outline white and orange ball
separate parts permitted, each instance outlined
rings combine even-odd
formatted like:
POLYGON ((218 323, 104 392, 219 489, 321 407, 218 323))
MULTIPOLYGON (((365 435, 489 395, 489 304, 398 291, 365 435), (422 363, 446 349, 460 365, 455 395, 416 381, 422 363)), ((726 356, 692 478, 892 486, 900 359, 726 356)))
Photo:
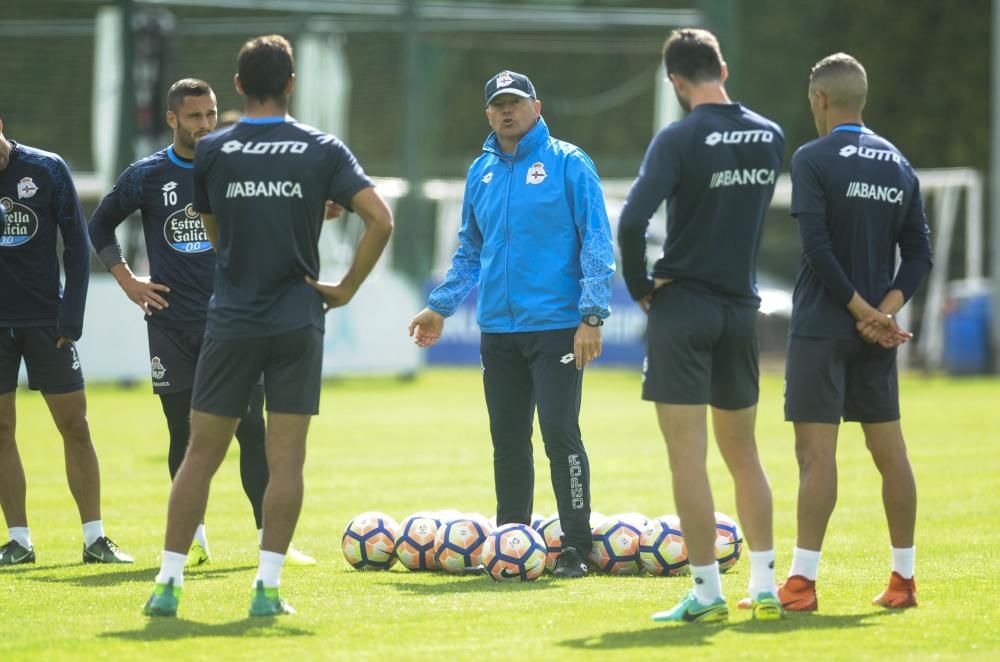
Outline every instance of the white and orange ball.
POLYGON ((498 527, 488 536, 483 548, 482 562, 490 576, 496 581, 531 581, 540 576, 545 568, 546 552, 545 544, 540 535, 528 525, 512 523, 498 527))
POLYGON ((720 571, 724 573, 736 565, 741 555, 743 542, 740 530, 735 520, 724 513, 715 512, 716 524, 715 552, 720 571))
POLYGON ((462 574, 466 569, 478 567, 481 563, 483 546, 489 533, 482 523, 470 518, 458 518, 443 524, 438 528, 435 539, 434 556, 435 562, 438 567, 452 574, 462 574))
POLYGON ((391 517, 381 512, 366 512, 356 516, 348 523, 342 535, 342 550, 346 560, 355 568, 361 570, 386 570, 396 562, 395 551, 395 540, 399 532, 399 524, 391 517))
POLYGON ((439 521, 427 513, 417 513, 406 517, 400 525, 399 532, 395 542, 395 555, 403 566, 413 571, 437 569, 434 557, 434 547, 436 534, 439 527, 439 521))
POLYGON ((639 560, 644 570, 655 576, 676 576, 690 573, 687 550, 677 517, 666 516, 649 521, 643 529, 639 540, 639 560))
POLYGON ((562 552, 562 542, 563 532, 558 514, 554 514, 543 521, 537 529, 545 544, 546 548, 546 570, 551 571, 554 569, 557 558, 562 552))
POLYGON ((600 525, 592 530, 592 544, 590 560, 599 571, 613 575, 632 575, 640 572, 639 551, 639 541, 641 533, 638 527, 631 523, 613 517, 607 519, 600 525))

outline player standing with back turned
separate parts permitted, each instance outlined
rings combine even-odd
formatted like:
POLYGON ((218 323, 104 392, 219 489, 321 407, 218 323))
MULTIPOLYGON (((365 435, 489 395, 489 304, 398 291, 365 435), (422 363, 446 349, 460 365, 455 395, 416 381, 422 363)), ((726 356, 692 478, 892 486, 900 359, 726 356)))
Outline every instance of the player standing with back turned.
POLYGON ((754 433, 759 375, 756 321, 760 301, 756 289, 756 264, 765 213, 771 201, 785 142, 779 125, 730 100, 724 86, 728 72, 715 36, 704 30, 686 29, 673 32, 664 45, 664 64, 681 106, 690 112, 685 118, 666 127, 652 140, 621 216, 619 235, 624 277, 631 295, 649 315, 642 398, 654 402, 670 460, 674 499, 686 540, 694 589, 672 609, 652 615, 655 621, 723 621, 729 618, 715 555, 716 519, 706 467, 707 438, 706 405, 711 405, 716 441, 735 483, 737 511, 750 548, 750 592, 756 619, 778 619, 782 614, 774 586, 771 490, 758 457, 754 433), (651 278, 647 271, 645 233, 650 217, 666 198, 668 206, 668 233, 662 257, 655 264, 651 278))
POLYGON ((900 425, 896 347, 910 337, 893 318, 919 287, 931 268, 931 252, 918 178, 896 147, 863 125, 862 113, 868 93, 867 73, 859 61, 840 52, 821 60, 811 71, 808 96, 819 138, 801 147, 792 158, 792 215, 797 218, 804 255, 794 293, 786 369, 785 418, 793 423, 800 474, 797 541, 789 576, 778 592, 785 609, 810 612, 818 607, 815 585, 823 538, 837 498, 836 447, 840 420, 860 422, 869 451, 882 477, 882 496, 891 539, 892 571, 887 589, 872 602, 890 608, 917 606, 914 580, 916 488, 900 425), (901 256, 901 265, 895 270, 896 246, 901 256))
MULTIPOLYGON (((207 82, 187 77, 174 83, 168 92, 166 120, 173 133, 173 142, 169 146, 129 166, 95 211, 88 228, 95 251, 131 301, 143 310, 147 324, 152 382, 166 419, 169 437, 168 468, 172 480, 176 474, 188 446, 192 389, 197 361, 203 344, 207 310, 212 291, 216 257, 200 219, 192 205, 192 177, 195 143, 215 129, 217 118, 216 96, 207 82), (150 278, 135 277, 115 236, 115 229, 134 211, 141 210, 145 243, 150 267, 150 278)), ((253 390, 248 409, 242 416, 235 434, 240 446, 240 470, 242 485, 253 510, 259 541, 262 534, 262 500, 268 480, 263 411, 264 387, 258 383, 253 390)), ((204 523, 200 523, 186 560, 189 567, 211 561, 204 523)), ((315 560, 290 547, 287 560, 298 565, 314 565, 315 560)))
POLYGON ((239 52, 235 85, 246 101, 245 115, 236 125, 202 138, 196 146, 193 201, 218 255, 214 293, 210 301, 205 340, 196 371, 192 404, 191 437, 188 450, 172 486, 162 564, 144 611, 149 616, 176 616, 186 550, 206 507, 210 482, 224 455, 255 384, 263 371, 268 415, 266 447, 270 477, 264 499, 264 526, 259 565, 249 609, 250 616, 272 616, 294 612, 279 595, 280 573, 302 504, 306 437, 311 416, 318 412, 321 377, 325 310, 348 303, 376 263, 391 233, 391 213, 348 148, 338 138, 295 121, 286 114, 295 83, 291 44, 278 34, 248 40, 239 52), (319 283, 319 239, 327 199, 357 212, 366 224, 352 264, 339 284, 319 283))

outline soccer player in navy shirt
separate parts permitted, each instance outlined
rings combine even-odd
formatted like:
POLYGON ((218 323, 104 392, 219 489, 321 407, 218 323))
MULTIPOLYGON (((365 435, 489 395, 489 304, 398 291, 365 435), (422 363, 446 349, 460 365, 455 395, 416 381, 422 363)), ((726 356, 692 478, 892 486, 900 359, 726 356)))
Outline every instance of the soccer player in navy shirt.
POLYGON ((218 254, 213 293, 209 305, 205 339, 195 376, 189 449, 172 485, 162 565, 144 612, 152 616, 176 616, 186 550, 205 511, 211 479, 220 464, 258 378, 263 371, 268 417, 266 446, 270 476, 264 499, 264 526, 259 565, 249 609, 251 616, 271 616, 294 612, 279 595, 279 576, 302 504, 305 443, 310 417, 318 412, 325 310, 348 303, 378 260, 391 232, 392 214, 348 148, 335 137, 297 122, 286 114, 295 82, 291 44, 278 34, 250 39, 239 52, 235 86, 246 102, 244 116, 238 124, 200 139, 195 149, 193 206, 218 254), (358 213, 366 225, 352 264, 340 283, 320 283, 318 242, 327 199, 358 213))
POLYGON ((652 615, 656 621, 723 621, 729 618, 715 555, 716 521, 706 467, 706 405, 711 405, 716 442, 735 482, 737 508, 750 551, 750 603, 757 619, 778 619, 782 614, 774 585, 771 492, 757 453, 754 432, 759 375, 756 324, 759 301, 755 281, 757 256, 765 213, 769 205, 783 154, 784 140, 779 126, 729 98, 724 86, 728 71, 715 36, 703 29, 674 30, 664 45, 664 66, 681 105, 690 114, 665 128, 653 139, 622 212, 618 234, 625 280, 631 295, 648 314, 647 350, 642 397, 655 402, 659 423, 667 444, 674 497, 686 541, 695 588, 672 609, 652 615), (667 241, 650 277, 645 260, 645 232, 651 217, 663 201, 667 200, 667 241))
POLYGON ((26 364, 30 389, 41 391, 63 441, 68 483, 83 523, 84 563, 132 563, 132 559, 105 535, 101 518, 99 465, 86 418, 86 400, 82 370, 75 342, 81 337, 89 271, 89 243, 82 208, 66 163, 57 155, 5 139, 0 120, 0 202, 7 220, 0 227, 0 505, 9 529, 10 540, 0 550, 0 566, 36 562, 28 526, 25 477, 15 437, 15 396, 21 360, 26 364), (56 235, 62 235, 65 287, 61 281, 56 235))
POLYGON ((892 546, 892 571, 887 589, 872 602, 892 609, 917 605, 914 579, 916 488, 900 425, 896 348, 912 335, 897 326, 894 316, 918 289, 931 267, 931 250, 918 179, 907 160, 895 146, 863 125, 862 114, 868 91, 866 70, 855 58, 839 52, 818 62, 811 72, 808 95, 819 138, 801 147, 792 158, 792 215, 798 220, 804 256, 794 292, 786 368, 785 417, 794 424, 800 478, 797 541, 789 577, 778 592, 787 610, 810 611, 818 608, 815 584, 823 539, 836 499, 837 472, 835 454, 840 420, 860 422, 869 451, 882 477, 882 495, 892 546), (897 246, 902 259, 898 269, 894 266, 897 246))
MULTIPOLYGON (((217 118, 216 96, 209 85, 202 80, 187 78, 175 82, 168 91, 166 120, 173 132, 173 144, 129 166, 95 211, 88 228, 96 252, 129 298, 143 310, 147 324, 153 390, 159 397, 169 432, 168 469, 173 479, 186 452, 190 431, 190 408, 195 369, 203 340, 208 303, 211 296, 216 257, 197 213, 192 209, 192 174, 195 143, 215 129, 217 118), (134 211, 141 210, 151 277, 134 276, 114 231, 134 211)), ((262 501, 268 480, 263 412, 264 385, 258 384, 235 433, 240 445, 240 470, 243 487, 252 507, 259 536, 262 531, 262 501)), ((198 525, 188 556, 187 565, 200 565, 211 560, 204 523, 198 525)), ((315 560, 290 547, 288 560, 302 566, 314 564, 315 560)))

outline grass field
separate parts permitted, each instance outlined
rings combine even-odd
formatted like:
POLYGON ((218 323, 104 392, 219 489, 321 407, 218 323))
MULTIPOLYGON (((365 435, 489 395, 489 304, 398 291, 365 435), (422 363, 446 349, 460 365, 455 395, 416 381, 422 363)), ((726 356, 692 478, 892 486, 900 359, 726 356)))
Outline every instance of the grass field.
MULTIPOLYGON (((426 372, 415 381, 351 380, 328 385, 310 434, 306 500, 294 543, 319 559, 318 567, 285 569, 282 592, 300 614, 267 624, 244 617, 257 559, 251 512, 240 488, 236 445, 214 482, 207 520, 214 563, 188 574, 179 620, 148 620, 139 613, 159 564, 168 489, 165 428, 158 402, 145 387, 128 390, 97 386, 89 390, 91 426, 102 464, 104 519, 109 534, 138 560, 126 569, 80 565, 80 525, 63 476, 61 445, 39 395, 22 390, 18 397, 18 436, 28 479, 28 508, 39 564, 0 571, 0 655, 5 659, 319 659, 349 657, 466 659, 477 657, 632 659, 807 658, 811 659, 1000 657, 1000 585, 993 573, 1000 565, 1000 381, 908 377, 902 383, 904 426, 919 489, 917 578, 921 606, 903 613, 888 613, 868 604, 889 577, 889 551, 877 476, 856 425, 843 427, 839 448, 840 498, 830 526, 820 577, 821 612, 760 624, 733 609, 729 626, 661 626, 648 621, 649 613, 669 606, 688 590, 688 578, 591 578, 561 583, 545 577, 531 584, 497 585, 487 578, 408 573, 398 568, 386 573, 358 573, 344 562, 338 543, 344 523, 363 510, 382 510, 399 519, 413 511, 454 508, 491 514, 494 508, 490 444, 478 370, 426 372)), ((587 375, 582 425, 592 467, 593 507, 606 514, 636 510, 652 516, 673 512, 666 458, 651 406, 639 400, 637 373, 593 370, 587 375)), ((779 575, 786 573, 793 544, 797 477, 790 426, 781 420, 781 377, 764 376, 757 438, 773 488, 779 575)), ((732 485, 714 448, 709 458, 717 509, 734 514, 732 485)), ((539 439, 536 510, 548 515, 555 507, 539 439)), ((749 571, 746 559, 722 578, 731 604, 744 594, 749 571)))

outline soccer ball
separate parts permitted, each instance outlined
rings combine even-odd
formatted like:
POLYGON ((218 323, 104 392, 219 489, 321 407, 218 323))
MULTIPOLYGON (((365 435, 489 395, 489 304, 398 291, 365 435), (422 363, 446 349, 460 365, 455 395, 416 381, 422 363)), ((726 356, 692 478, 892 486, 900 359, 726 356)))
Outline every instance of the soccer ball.
POLYGON ((342 550, 346 560, 355 568, 361 570, 387 570, 397 561, 394 555, 396 537, 399 531, 399 524, 391 517, 379 512, 366 512, 355 517, 347 525, 342 536, 342 550))
POLYGON ((480 513, 472 512, 464 513, 462 519, 471 520, 481 525, 485 534, 489 534, 495 527, 490 520, 480 513))
POLYGON ((455 520, 463 518, 466 515, 456 509, 442 509, 444 510, 435 511, 430 514, 432 518, 438 520, 439 526, 455 520))
POLYGON ((637 528, 641 531, 650 521, 648 517, 640 513, 634 512, 628 512, 612 516, 612 518, 627 522, 637 528))
POLYGON ((592 511, 590 515, 589 522, 590 526, 592 530, 596 528, 602 524, 607 520, 607 516, 601 513, 596 511, 592 511))
POLYGON ((437 566, 453 574, 460 574, 467 568, 474 568, 480 565, 483 545, 489 532, 482 524, 472 519, 460 518, 451 521, 439 527, 435 537, 434 550, 434 558, 437 566))
POLYGON ((524 524, 511 523, 498 528, 489 535, 483 547, 482 562, 490 575, 496 581, 531 581, 540 576, 545 568, 546 554, 545 543, 536 531, 524 524))
POLYGON ((434 554, 435 537, 440 523, 429 513, 417 513, 406 517, 400 526, 399 533, 395 542, 395 553, 400 562, 410 570, 431 570, 436 569, 434 554))
POLYGON ((720 572, 724 573, 734 566, 740 558, 743 542, 739 528, 735 520, 723 513, 716 511, 716 531, 715 550, 720 572))
POLYGON ((675 576, 689 573, 687 550, 677 517, 665 516, 648 522, 642 531, 639 543, 639 557, 642 567, 651 574, 658 576, 675 576))
POLYGON ((563 532, 558 514, 555 514, 544 520, 538 528, 538 532, 541 536, 546 546, 546 570, 551 571, 554 569, 556 561, 562 550, 562 540, 563 532))
MULTIPOLYGON (((546 518, 540 514, 533 512, 530 518, 530 527, 537 531, 542 522, 544 522, 546 518)), ((498 520, 496 514, 495 514, 489 518, 489 522, 491 529, 496 529, 498 520)))
POLYGON ((641 536, 639 528, 631 523, 612 517, 592 530, 592 547, 590 555, 590 559, 599 571, 614 575, 630 575, 640 573, 639 552, 639 540, 641 536))

